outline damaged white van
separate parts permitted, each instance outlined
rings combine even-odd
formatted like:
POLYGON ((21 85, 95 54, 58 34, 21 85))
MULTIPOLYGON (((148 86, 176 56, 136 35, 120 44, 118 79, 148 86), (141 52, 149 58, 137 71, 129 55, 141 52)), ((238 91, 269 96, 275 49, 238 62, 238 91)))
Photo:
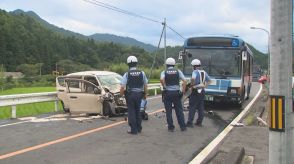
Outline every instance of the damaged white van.
POLYGON ((86 71, 82 72, 72 73, 65 76, 60 76, 56 78, 56 82, 57 94, 62 104, 64 112, 76 113, 80 113, 97 114, 105 116, 112 116, 121 113, 127 112, 126 102, 125 98, 120 96, 119 92, 120 88, 120 83, 122 76, 116 73, 107 71, 86 71))

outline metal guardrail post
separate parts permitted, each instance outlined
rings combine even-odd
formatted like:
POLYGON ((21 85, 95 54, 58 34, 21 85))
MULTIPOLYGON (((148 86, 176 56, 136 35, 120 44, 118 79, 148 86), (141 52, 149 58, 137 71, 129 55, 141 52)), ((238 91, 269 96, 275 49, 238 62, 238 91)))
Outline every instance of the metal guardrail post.
POLYGON ((15 120, 16 116, 16 105, 12 105, 11 108, 12 106, 12 111, 11 118, 14 118, 15 120))
POLYGON ((59 99, 55 100, 55 112, 59 111, 58 110, 58 100, 59 99))

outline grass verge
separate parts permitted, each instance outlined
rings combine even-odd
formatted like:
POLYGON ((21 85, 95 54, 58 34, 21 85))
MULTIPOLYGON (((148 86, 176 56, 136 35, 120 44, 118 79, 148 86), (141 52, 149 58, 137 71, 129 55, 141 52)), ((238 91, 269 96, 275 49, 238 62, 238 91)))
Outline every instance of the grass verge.
POLYGON ((31 87, 27 88, 15 88, 7 90, 1 91, 0 90, 0 95, 6 95, 21 94, 33 93, 46 92, 52 92, 56 91, 56 88, 54 87, 31 87))
MULTIPOLYGON (((26 104, 18 105, 16 107, 16 114, 17 118, 20 117, 32 116, 47 113, 56 111, 55 110, 55 106, 54 102, 43 102, 41 103, 26 104)), ((7 107, 0 107, 0 119, 6 119, 11 118, 11 110, 12 110, 10 106, 5 106, 7 107)), ((58 109, 61 110, 62 108, 61 104, 59 101, 58 109)))

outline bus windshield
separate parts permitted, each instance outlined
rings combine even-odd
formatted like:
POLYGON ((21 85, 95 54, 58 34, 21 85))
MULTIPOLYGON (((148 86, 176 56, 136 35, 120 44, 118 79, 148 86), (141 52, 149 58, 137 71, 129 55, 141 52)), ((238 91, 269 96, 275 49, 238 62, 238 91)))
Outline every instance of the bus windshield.
POLYGON ((192 72, 192 68, 190 64, 193 59, 199 59, 201 62, 201 67, 211 76, 218 78, 235 77, 240 76, 241 72, 241 55, 239 50, 237 49, 186 49, 187 53, 189 54, 188 57, 184 57, 183 60, 184 66, 183 70, 185 74, 191 74, 192 72))

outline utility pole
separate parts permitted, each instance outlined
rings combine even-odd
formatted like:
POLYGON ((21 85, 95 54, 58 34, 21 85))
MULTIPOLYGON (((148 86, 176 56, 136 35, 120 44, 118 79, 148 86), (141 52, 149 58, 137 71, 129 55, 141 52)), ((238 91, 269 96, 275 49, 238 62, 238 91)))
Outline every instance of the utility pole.
POLYGON ((293 0, 285 0, 279 1, 275 0, 271 0, 271 25, 270 34, 271 38, 270 45, 270 73, 270 108, 269 113, 270 119, 269 130, 269 164, 293 164, 294 159, 293 155, 294 145, 294 140, 293 136, 294 130, 294 114, 292 110, 292 47, 292 38, 293 24, 292 20, 293 14, 293 0))

